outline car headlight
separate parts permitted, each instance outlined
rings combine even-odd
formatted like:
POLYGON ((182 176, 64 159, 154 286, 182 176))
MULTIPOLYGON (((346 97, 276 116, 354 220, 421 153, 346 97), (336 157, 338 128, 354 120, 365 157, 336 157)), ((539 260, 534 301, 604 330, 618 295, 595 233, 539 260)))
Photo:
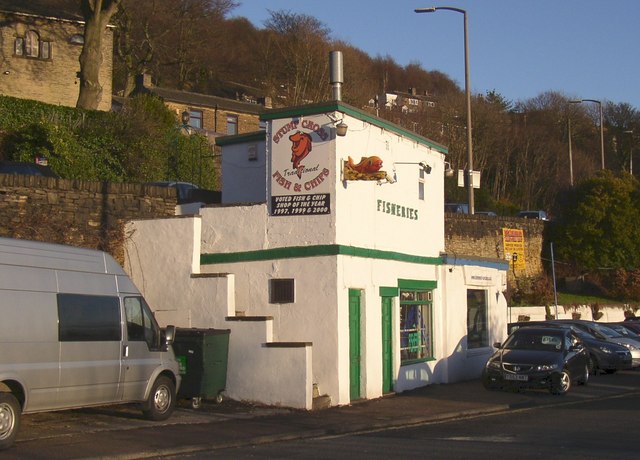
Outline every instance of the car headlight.
POLYGON ((601 351, 605 353, 610 354, 614 353, 614 350, 608 346, 602 345, 598 347, 601 351))
POLYGON ((498 371, 501 367, 500 363, 496 361, 489 361, 487 364, 487 368, 492 369, 498 369, 498 371))
POLYGON ((558 365, 556 364, 542 364, 537 366, 536 366, 535 370, 538 371, 548 371, 553 370, 558 368, 558 365))

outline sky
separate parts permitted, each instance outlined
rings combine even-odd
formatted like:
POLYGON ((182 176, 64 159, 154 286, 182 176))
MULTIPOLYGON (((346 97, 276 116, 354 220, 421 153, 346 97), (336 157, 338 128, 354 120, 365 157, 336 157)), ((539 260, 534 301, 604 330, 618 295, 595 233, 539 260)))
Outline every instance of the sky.
POLYGON ((373 58, 390 56, 401 66, 418 62, 424 70, 442 72, 464 89, 464 15, 453 11, 441 10, 431 13, 416 14, 413 9, 436 6, 448 6, 466 10, 468 23, 470 87, 474 94, 495 90, 510 101, 525 101, 548 91, 557 91, 572 99, 591 99, 629 104, 640 111, 640 26, 640 0, 444 0, 438 3, 431 0, 237 0, 241 5, 229 15, 248 18, 257 28, 263 28, 270 11, 281 10, 313 16, 329 28, 331 39, 342 40, 363 51, 373 58))

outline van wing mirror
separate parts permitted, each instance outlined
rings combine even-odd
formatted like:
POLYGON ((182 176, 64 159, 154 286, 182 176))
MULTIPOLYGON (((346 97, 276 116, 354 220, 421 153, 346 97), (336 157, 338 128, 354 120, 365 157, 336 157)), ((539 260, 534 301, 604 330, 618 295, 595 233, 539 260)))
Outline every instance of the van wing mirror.
POLYGON ((176 328, 174 325, 168 325, 165 330, 165 344, 168 346, 172 344, 175 338, 176 328))

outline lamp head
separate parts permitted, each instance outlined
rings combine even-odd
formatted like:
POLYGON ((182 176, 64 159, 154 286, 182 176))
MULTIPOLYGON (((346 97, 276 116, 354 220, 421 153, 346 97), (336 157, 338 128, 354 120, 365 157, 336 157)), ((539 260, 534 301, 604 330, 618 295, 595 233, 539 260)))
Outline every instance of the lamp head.
POLYGON ((341 136, 342 137, 346 135, 347 134, 348 126, 347 124, 342 121, 336 125, 336 132, 337 136, 341 136))
POLYGON ((432 167, 428 164, 424 162, 420 162, 419 165, 426 174, 430 174, 432 170, 432 167))
POLYGON ((186 126, 189 124, 190 118, 190 113, 186 110, 182 112, 181 116, 181 120, 183 125, 186 126))

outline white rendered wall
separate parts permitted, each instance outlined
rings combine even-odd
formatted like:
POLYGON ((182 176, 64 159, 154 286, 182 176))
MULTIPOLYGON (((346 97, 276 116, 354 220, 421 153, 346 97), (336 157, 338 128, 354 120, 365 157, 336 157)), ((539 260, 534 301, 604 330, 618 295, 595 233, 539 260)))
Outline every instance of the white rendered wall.
POLYGON ((438 256, 444 249, 444 159, 442 154, 431 148, 388 130, 376 127, 367 122, 346 116, 346 122, 350 128, 346 136, 336 138, 336 168, 338 172, 336 188, 336 241, 340 244, 426 256, 438 256), (358 181, 340 181, 340 173, 343 162, 348 160, 349 155, 356 164, 364 157, 378 156, 382 161, 382 169, 396 182, 358 181), (424 199, 419 199, 420 161, 432 167, 430 175, 423 173, 424 199))
POLYGON ((247 203, 264 202, 266 198, 266 174, 265 141, 249 141, 241 143, 224 146, 221 163, 223 180, 222 187, 222 203, 247 203))
POLYGON ((226 394, 233 399, 307 409, 312 407, 313 382, 311 346, 265 347, 265 343, 274 342, 273 331, 273 321, 226 321, 236 313, 235 297, 236 293, 234 275, 214 276, 202 276, 199 271, 201 217, 183 218, 132 221, 127 225, 125 250, 126 258, 125 269, 148 301, 159 323, 163 326, 170 324, 185 328, 206 328, 231 329, 230 336, 226 394))

